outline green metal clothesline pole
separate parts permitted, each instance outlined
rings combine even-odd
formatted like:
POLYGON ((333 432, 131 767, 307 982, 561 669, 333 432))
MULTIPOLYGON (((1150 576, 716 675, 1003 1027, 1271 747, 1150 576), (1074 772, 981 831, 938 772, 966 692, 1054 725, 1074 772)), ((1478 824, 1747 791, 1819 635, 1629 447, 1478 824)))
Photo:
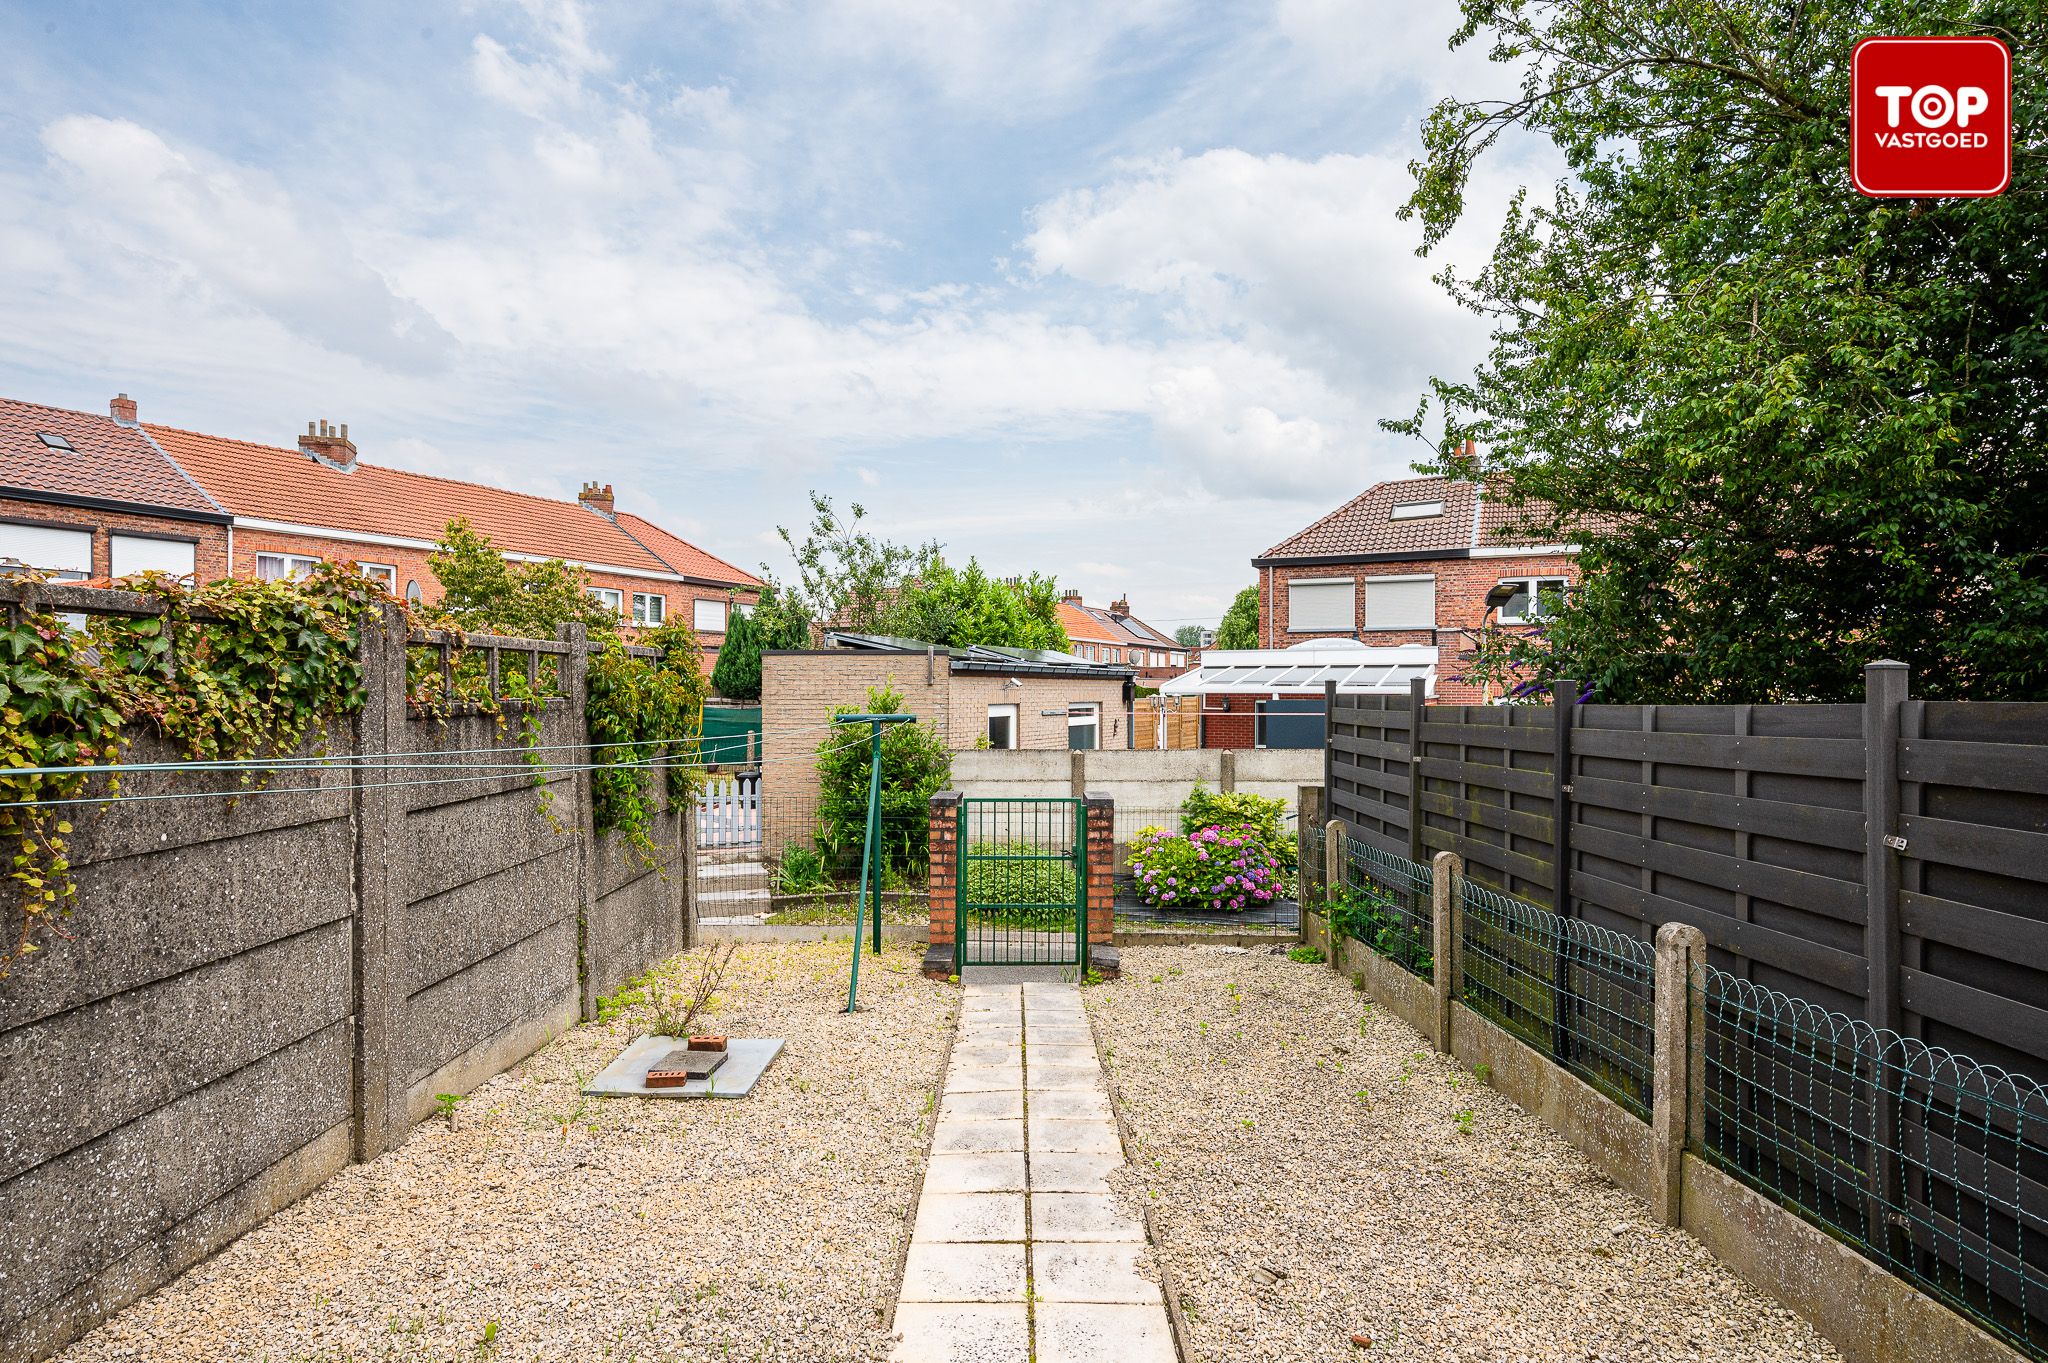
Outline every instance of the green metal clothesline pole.
POLYGON ((905 714, 848 714, 834 717, 834 724, 867 723, 871 730, 871 772, 858 907, 853 936, 847 1013, 856 1011, 861 940, 868 921, 872 891, 872 952, 879 954, 882 947, 880 876, 882 867, 877 852, 880 835, 880 798, 882 763, 882 732, 885 725, 913 721, 916 716, 905 714))

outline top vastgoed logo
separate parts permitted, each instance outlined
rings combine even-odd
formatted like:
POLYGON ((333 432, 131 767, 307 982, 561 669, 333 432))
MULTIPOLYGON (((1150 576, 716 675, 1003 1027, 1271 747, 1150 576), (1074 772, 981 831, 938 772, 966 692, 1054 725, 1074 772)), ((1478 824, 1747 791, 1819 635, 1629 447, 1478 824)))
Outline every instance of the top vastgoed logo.
POLYGON ((1881 197, 1980 197, 2001 194, 2011 179, 2011 125, 2010 54, 2002 42, 1988 37, 1872 37, 1860 41, 1852 54, 1851 167, 1855 187, 1864 194, 1881 197))

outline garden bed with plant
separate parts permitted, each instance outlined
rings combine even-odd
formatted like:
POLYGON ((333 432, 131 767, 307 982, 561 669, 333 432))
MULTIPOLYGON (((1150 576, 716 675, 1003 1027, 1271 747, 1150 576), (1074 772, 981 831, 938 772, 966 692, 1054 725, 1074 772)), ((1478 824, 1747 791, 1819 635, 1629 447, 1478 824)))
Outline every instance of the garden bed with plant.
POLYGON ((906 1214, 923 1169, 928 1117, 957 1003, 956 992, 919 976, 920 947, 901 945, 862 962, 860 1013, 845 1015, 846 945, 764 944, 738 947, 709 1007, 683 1020, 708 949, 687 953, 607 1000, 603 1021, 577 1028, 415 1129, 402 1148, 367 1165, 350 1166, 311 1195, 73 1345, 62 1363, 363 1360, 751 1359, 884 1360, 906 1214), (582 1096, 584 1083, 639 1034, 678 1027, 788 1041, 749 1098, 677 1102, 582 1096))

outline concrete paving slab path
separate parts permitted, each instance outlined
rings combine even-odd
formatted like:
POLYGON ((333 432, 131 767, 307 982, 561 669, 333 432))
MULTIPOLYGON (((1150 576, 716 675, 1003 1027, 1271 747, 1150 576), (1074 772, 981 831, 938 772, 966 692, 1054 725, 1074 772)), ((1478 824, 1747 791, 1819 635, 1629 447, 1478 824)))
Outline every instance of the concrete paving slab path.
POLYGON ((1141 1221, 1111 1196, 1108 1179, 1125 1162, 1103 1076, 1076 985, 1032 982, 967 986, 895 1316, 897 1363, 1174 1363, 1172 1331, 1141 1221))

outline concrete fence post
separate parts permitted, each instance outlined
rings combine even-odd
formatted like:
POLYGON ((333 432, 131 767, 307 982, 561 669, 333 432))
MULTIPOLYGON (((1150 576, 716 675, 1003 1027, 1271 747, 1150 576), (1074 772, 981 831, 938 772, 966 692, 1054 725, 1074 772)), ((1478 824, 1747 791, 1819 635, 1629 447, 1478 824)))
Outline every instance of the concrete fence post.
POLYGON ((1237 780, 1237 752, 1233 750, 1225 750, 1220 754, 1219 765, 1219 791, 1223 793, 1231 793, 1236 790, 1237 780))
POLYGON ((1323 867, 1310 856, 1310 830, 1320 824, 1323 818, 1323 787, 1298 786, 1296 799, 1297 821, 1297 941, 1306 942, 1306 913, 1312 904, 1320 909, 1324 905, 1322 878, 1323 867))
MULTIPOLYGON (((595 838, 591 772, 586 769, 573 772, 568 807, 576 845, 577 925, 580 1015, 585 1022, 597 1017, 597 986, 599 974, 590 961, 590 927, 596 908, 600 867, 595 838)), ((577 621, 559 626, 556 637, 567 649, 558 669, 557 686, 567 700, 572 731, 581 740, 587 733, 588 660, 586 625, 577 621)), ((588 754, 579 765, 588 768, 588 754)))
POLYGON ((1689 1140, 1700 1136, 1694 1124, 1703 1094, 1693 1092, 1697 1076, 1695 1052, 1703 1052, 1704 1036, 1695 1030, 1697 1023, 1691 983, 1705 959, 1706 945, 1702 931, 1690 925, 1673 922, 1662 925, 1656 933, 1654 964, 1654 1047, 1651 1131, 1652 1159, 1651 1212, 1663 1225, 1675 1227, 1682 1223, 1683 1159, 1689 1140))
POLYGON ((1453 1002, 1460 996, 1461 964, 1459 960, 1463 912, 1463 864, 1461 856, 1448 851, 1438 851, 1432 863, 1432 979, 1435 995, 1435 1048, 1446 1055, 1452 1052, 1453 1002))
MULTIPOLYGON (((359 1163, 371 1160, 402 1142, 409 1126, 402 1026, 406 1002, 404 919, 408 894, 403 853, 405 810, 402 791, 392 785, 361 781, 354 795, 356 898, 353 931, 354 1052, 353 1155, 359 1163)), ((366 697, 354 724, 356 754, 406 752, 406 667, 407 621, 395 605, 386 605, 377 620, 362 625, 361 660, 366 697)))
POLYGON ((1344 891, 1344 844, 1346 836, 1346 825, 1341 819, 1329 818, 1325 824, 1322 910, 1325 920, 1329 963, 1334 971, 1342 973, 1342 946, 1334 925, 1333 909, 1335 900, 1344 891))

